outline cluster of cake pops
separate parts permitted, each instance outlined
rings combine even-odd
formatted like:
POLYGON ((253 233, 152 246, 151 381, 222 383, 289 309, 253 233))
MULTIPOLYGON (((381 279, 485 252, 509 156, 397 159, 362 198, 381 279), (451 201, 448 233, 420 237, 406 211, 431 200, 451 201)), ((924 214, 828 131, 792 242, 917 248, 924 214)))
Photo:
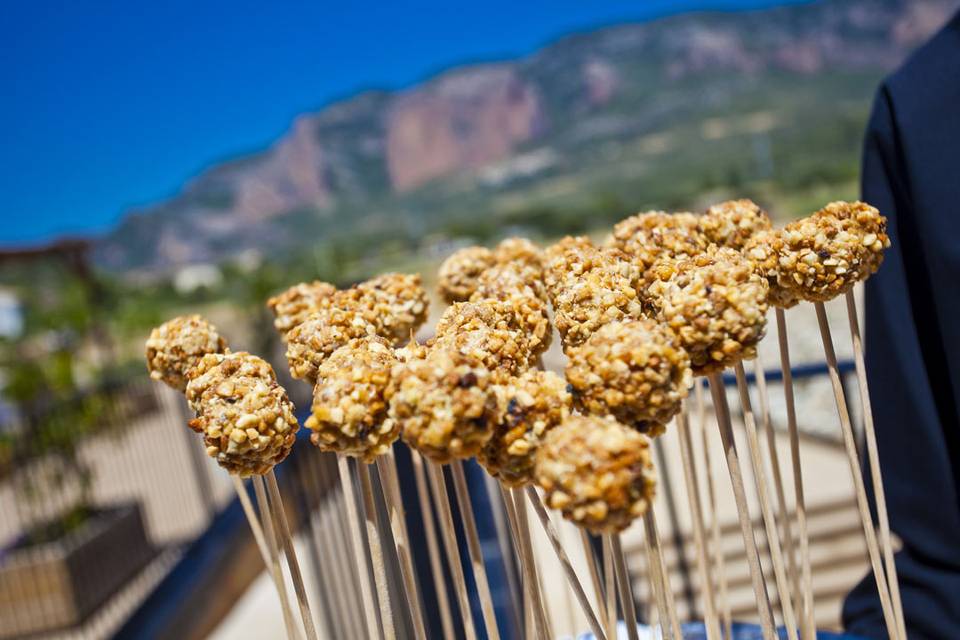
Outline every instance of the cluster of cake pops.
MULTIPOLYGON (((764 211, 748 199, 717 204, 702 214, 647 212, 622 220, 602 244, 585 237, 566 237, 543 251, 525 239, 509 238, 492 249, 471 246, 454 253, 439 269, 438 290, 448 304, 431 339, 422 344, 412 338, 427 318, 428 302, 418 275, 385 274, 344 290, 323 282, 299 284, 267 301, 284 342, 291 375, 313 386, 311 413, 305 424, 316 447, 370 463, 388 453, 398 438, 437 464, 475 457, 487 472, 506 487, 539 486, 546 504, 591 533, 619 533, 651 508, 656 486, 650 446, 679 412, 696 375, 712 375, 756 355, 770 307, 787 308, 802 300, 821 302, 844 293, 877 270, 889 241, 883 217, 866 203, 835 202, 778 230, 764 211), (551 311, 567 360, 565 377, 542 369, 542 358, 552 339, 551 311)), ((292 407, 269 364, 251 354, 231 352, 214 327, 197 316, 174 319, 153 331, 146 345, 150 375, 185 393, 197 416, 189 426, 203 435, 206 451, 231 473, 242 476, 263 474, 289 454, 298 427, 292 407)))
MULTIPOLYGON (((317 447, 371 462, 400 438, 437 463, 476 456, 487 471, 511 487, 536 482, 546 491, 547 503, 593 531, 621 530, 653 497, 652 465, 646 452, 628 475, 605 473, 600 462, 625 440, 644 453, 649 444, 624 430, 656 437, 676 414, 695 376, 717 371, 753 355, 764 332, 769 304, 788 306, 799 299, 820 300, 842 293, 877 269, 888 241, 879 212, 863 203, 833 203, 805 219, 775 230, 765 212, 747 199, 713 206, 704 214, 649 212, 619 222, 606 242, 597 246, 586 237, 568 237, 542 251, 525 239, 509 238, 493 249, 470 247, 454 253, 440 268, 438 287, 449 305, 427 345, 410 341, 427 316, 427 298, 417 275, 385 274, 342 291, 322 281, 294 286, 267 302, 284 339, 291 373, 314 386, 312 413, 306 424, 317 447), (536 368, 553 335, 547 308, 551 306, 568 362, 565 379, 536 368), (610 482, 623 485, 622 500, 607 499, 597 486, 610 482), (608 436, 594 439, 570 436, 592 425, 608 436), (594 474, 590 482, 564 477, 594 474)), ((225 343, 198 320, 177 320, 158 329, 149 341, 151 372, 186 392, 198 414, 193 426, 204 432, 209 453, 238 473, 250 473, 285 456, 296 424, 264 436, 265 420, 252 421, 259 411, 218 400, 230 387, 265 400, 277 385, 271 369, 254 356, 226 353, 225 343), (262 465, 233 460, 261 455, 262 465), (262 376, 263 384, 248 384, 249 376, 262 376), (193 368, 192 388, 184 382, 193 368)), ((276 419, 290 414, 285 396, 276 396, 276 419)))
MULTIPOLYGON (((629 440, 631 452, 646 452, 649 441, 626 434, 628 429, 652 438, 660 434, 679 410, 695 375, 707 375, 754 356, 764 334, 769 306, 789 306, 799 300, 820 301, 845 292, 877 269, 888 241, 880 213, 865 203, 834 202, 808 217, 776 230, 765 212, 748 199, 715 204, 703 214, 652 212, 638 214, 618 223, 607 241, 597 246, 588 237, 566 237, 542 252, 513 239, 492 250, 471 246, 452 255, 440 269, 439 291, 451 305, 440 326, 433 350, 458 345, 457 356, 485 370, 468 378, 481 381, 484 411, 462 412, 442 430, 456 446, 431 454, 440 460, 474 454, 493 417, 491 442, 480 449, 479 459, 490 473, 512 484, 535 482, 545 490, 547 504, 562 511, 566 517, 594 531, 620 531, 649 504, 653 492, 652 467, 645 453, 625 467, 631 473, 609 474, 602 463, 629 440), (521 370, 523 358, 536 348, 523 338, 530 335, 538 346, 545 315, 537 313, 549 300, 567 359, 565 391, 559 384, 539 384, 539 398, 521 370), (528 426, 504 409, 503 397, 513 411, 528 394, 530 406, 541 406, 534 439, 528 426), (508 450, 512 444, 527 465, 487 452, 508 450), (456 437, 468 432, 473 446, 461 448, 456 437), (614 500, 599 487, 620 487, 614 500), (594 428, 605 437, 586 438, 582 432, 594 428)), ((462 407, 456 403, 444 405, 445 417, 456 416, 462 407)), ((418 447, 418 436, 407 439, 418 447)))
POLYGON ((247 352, 232 352, 215 326, 198 315, 176 317, 153 330, 146 343, 148 367, 151 377, 185 394, 190 406, 197 415, 188 426, 202 436, 207 454, 230 473, 242 477, 265 474, 289 454, 299 428, 292 405, 269 363, 247 352))
POLYGON ((387 388, 391 383, 395 366, 418 352, 418 345, 410 344, 413 335, 427 318, 428 301, 418 276, 388 273, 341 291, 324 282, 296 285, 267 302, 274 314, 276 327, 286 344, 286 355, 292 376, 310 382, 314 389, 311 415, 305 424, 312 432, 311 441, 321 449, 359 458, 369 463, 387 451, 399 436, 398 424, 388 418, 387 388))

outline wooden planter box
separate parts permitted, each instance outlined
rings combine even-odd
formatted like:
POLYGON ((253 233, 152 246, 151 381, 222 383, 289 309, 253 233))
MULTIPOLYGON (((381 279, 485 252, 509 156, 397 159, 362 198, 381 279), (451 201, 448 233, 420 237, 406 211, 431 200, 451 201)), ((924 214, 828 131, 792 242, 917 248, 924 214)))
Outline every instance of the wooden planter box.
POLYGON ((148 563, 155 553, 147 538, 139 504, 128 504, 102 510, 78 530, 60 540, 47 544, 24 547, 15 545, 0 552, 0 638, 7 638, 71 627, 81 623, 148 563))

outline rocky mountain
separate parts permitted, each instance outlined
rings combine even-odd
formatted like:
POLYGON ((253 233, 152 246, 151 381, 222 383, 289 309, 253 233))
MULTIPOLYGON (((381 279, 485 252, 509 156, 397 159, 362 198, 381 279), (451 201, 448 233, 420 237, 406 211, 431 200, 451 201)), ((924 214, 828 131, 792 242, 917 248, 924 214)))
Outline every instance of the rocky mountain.
MULTIPOLYGON (((797 169, 800 160, 778 160, 778 144, 810 138, 797 128, 828 128, 852 111, 862 119, 876 82, 946 20, 960 0, 825 0, 755 12, 686 14, 644 23, 619 25, 563 38, 524 59, 457 67, 401 92, 366 92, 295 119, 289 131, 265 151, 209 168, 170 200, 130 214, 98 245, 98 262, 110 269, 163 270, 190 263, 216 261, 248 248, 283 251, 364 225, 411 234, 456 216, 513 211, 522 204, 577 200, 573 193, 611 193, 627 206, 645 198, 630 190, 674 161, 678 172, 698 166, 690 149, 735 135, 749 135, 754 148, 747 172, 751 175, 797 169), (777 134, 772 144, 756 137, 777 134)), ((716 161, 704 180, 722 182, 730 177, 716 161)), ((657 194, 661 180, 654 180, 645 193, 657 194)), ((695 188, 673 180, 677 193, 695 188)), ((844 143, 855 153, 856 141, 844 143)))

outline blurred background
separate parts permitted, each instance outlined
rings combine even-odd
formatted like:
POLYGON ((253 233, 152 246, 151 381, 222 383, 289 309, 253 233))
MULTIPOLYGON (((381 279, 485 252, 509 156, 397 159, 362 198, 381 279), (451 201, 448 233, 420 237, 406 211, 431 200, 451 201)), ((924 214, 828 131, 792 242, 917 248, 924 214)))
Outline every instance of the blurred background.
MULTIPOLYGON (((806 214, 833 199, 856 199, 862 135, 876 86, 960 6, 957 0, 700 1, 507 3, 495 0, 468 6, 437 2, 333 5, 301 3, 7 3, 0 11, 3 42, 0 166, 4 216, 0 240, 0 638, 51 633, 106 637, 164 607, 170 620, 184 603, 156 593, 232 506, 231 487, 185 430, 183 400, 148 382, 141 354, 150 327, 188 310, 211 317, 235 346, 270 356, 283 376, 286 366, 264 300, 289 285, 313 278, 346 285, 386 270, 419 271, 430 289, 438 262, 458 247, 520 234, 545 242, 567 233, 603 234, 613 222, 643 209, 699 210, 730 197, 753 197, 779 221, 806 214)), ((231 574, 231 596, 181 637, 213 631, 256 576, 231 574)), ((297 405, 307 406, 308 388, 290 384, 297 405)))

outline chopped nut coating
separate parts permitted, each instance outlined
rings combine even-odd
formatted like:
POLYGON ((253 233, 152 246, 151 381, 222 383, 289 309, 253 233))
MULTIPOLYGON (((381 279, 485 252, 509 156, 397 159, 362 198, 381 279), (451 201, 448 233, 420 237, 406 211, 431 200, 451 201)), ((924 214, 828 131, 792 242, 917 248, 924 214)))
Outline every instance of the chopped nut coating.
POLYGON ((771 229, 757 232, 747 243, 743 250, 743 254, 754 263, 757 273, 766 279, 769 285, 768 300, 770 305, 786 309, 795 306, 801 299, 785 285, 779 266, 779 258, 784 249, 784 243, 780 231, 771 229))
POLYGON ((534 266, 542 266, 542 257, 540 249, 533 243, 529 239, 521 237, 510 237, 501 241, 494 250, 494 258, 497 263, 502 265, 512 263, 528 264, 534 266))
POLYGON ((575 402, 584 412, 596 415, 611 415, 621 422, 650 435, 657 435, 665 424, 679 411, 681 402, 692 383, 689 355, 680 347, 672 331, 647 317, 604 325, 580 346, 571 350, 566 376, 572 388, 575 402))
POLYGON ((693 371, 698 375, 723 369, 739 360, 756 356, 756 346, 764 335, 766 322, 768 282, 754 271, 754 264, 733 248, 717 248, 692 259, 678 262, 664 259, 651 269, 657 275, 646 291, 647 301, 653 306, 658 320, 668 326, 678 336, 680 344, 689 354, 693 371))
POLYGON ((509 267, 527 284, 535 289, 542 297, 544 276, 543 257, 542 251, 526 238, 512 237, 500 242, 494 250, 494 257, 496 264, 502 267, 509 267))
POLYGON ((188 425, 203 436, 208 454, 230 473, 243 477, 264 474, 288 455, 294 443, 299 426, 294 414, 294 409, 284 389, 278 384, 272 367, 260 358, 245 352, 222 354, 207 354, 191 372, 186 391, 188 402, 197 415, 188 425))
POLYGON ((625 219, 614 226, 612 235, 607 241, 608 246, 619 249, 633 261, 645 278, 649 280, 648 271, 659 260, 666 258, 677 260, 692 258, 707 249, 709 241, 699 228, 699 217, 691 213, 668 213, 660 211, 653 211, 635 215, 625 219))
POLYGON ((544 279, 548 293, 558 286, 570 270, 570 263, 576 260, 578 256, 597 249, 588 236, 566 236, 556 243, 546 248, 543 253, 544 279))
POLYGON ((569 416, 571 401, 566 382, 563 378, 551 372, 530 370, 497 389, 501 406, 502 420, 496 425, 493 435, 478 455, 478 460, 490 474, 508 486, 517 487, 532 482, 535 456, 546 434, 569 416))
POLYGON ((267 304, 274 316, 274 326, 284 337, 287 332, 304 321, 312 314, 328 303, 336 291, 336 287, 320 280, 307 283, 300 283, 269 299, 267 304))
POLYGON ((435 346, 455 350, 472 362, 488 369, 499 377, 504 374, 515 375, 528 368, 533 358, 520 316, 511 304, 495 300, 485 300, 481 302, 454 303, 446 310, 436 328, 435 346))
POLYGON ((334 351, 351 340, 377 334, 377 327, 365 319, 355 303, 341 304, 342 298, 338 294, 329 305, 320 309, 290 331, 286 337, 287 344, 286 355, 291 374, 295 378, 306 380, 312 385, 316 384, 318 368, 334 351))
POLYGON ((432 460, 445 464, 453 459, 475 456, 492 435, 495 426, 499 421, 499 408, 492 378, 489 371, 455 350, 435 347, 425 357, 397 365, 388 392, 389 416, 400 427, 403 440, 432 460))
POLYGON ((428 350, 426 345, 419 343, 415 340, 410 340, 406 345, 395 349, 394 354, 399 362, 408 362, 414 359, 421 359, 427 356, 428 350))
POLYGON ((634 519, 643 515, 652 503, 655 489, 655 478, 649 451, 649 440, 643 435, 611 418, 572 416, 549 432, 536 455, 535 474, 536 483, 544 489, 546 505, 561 512, 565 518, 595 533, 619 532, 627 528, 634 519))
POLYGON ((541 283, 531 285, 516 271, 513 265, 496 266, 486 271, 480 276, 478 289, 471 297, 470 301, 481 305, 488 301, 495 301, 500 304, 494 306, 503 309, 507 306, 515 321, 510 324, 522 335, 533 358, 537 358, 548 349, 552 338, 552 328, 549 319, 545 294, 541 283))
POLYGON ((438 290, 442 298, 449 303, 464 301, 472 295, 476 288, 478 278, 483 271, 494 265, 496 261, 492 252, 484 247, 475 246, 458 250, 447 258, 440 267, 438 273, 438 290))
POLYGON ((161 381, 182 393, 186 388, 188 371, 197 365, 207 353, 223 353, 227 348, 226 340, 218 333, 217 328, 199 315, 188 315, 174 318, 153 329, 146 343, 146 360, 151 379, 161 381))
POLYGON ((623 319, 640 317, 642 310, 636 288, 639 283, 639 275, 635 266, 618 250, 594 247, 581 239, 567 238, 550 250, 548 259, 549 291, 555 314, 555 323, 563 341, 565 352, 581 344, 603 325, 623 319))
POLYGON ((759 232, 771 229, 772 223, 767 213, 751 200, 747 199, 727 201, 711 206, 704 215, 699 218, 699 228, 709 241, 721 246, 742 250, 750 239, 759 232))
POLYGON ((395 346, 405 345, 426 318, 428 304, 418 275, 385 274, 348 289, 339 291, 304 321, 288 332, 286 355, 292 376, 316 384, 317 367, 338 348, 351 340, 377 334, 395 346))
POLYGON ((372 336, 353 340, 339 348, 319 366, 313 400, 311 417, 304 424, 312 431, 311 442, 321 449, 359 458, 368 463, 372 462, 376 456, 386 453, 399 435, 399 425, 388 417, 388 404, 385 396, 391 377, 391 372, 398 362, 389 343, 381 337, 372 336))
POLYGON ((862 202, 834 202, 808 217, 788 224, 780 233, 783 243, 778 262, 781 282, 796 295, 809 301, 827 301, 850 290, 858 281, 865 280, 878 269, 883 259, 883 252, 890 244, 886 231, 886 219, 874 208, 862 202))
POLYGON ((343 295, 352 297, 357 301, 362 317, 376 328, 376 334, 386 339, 395 347, 406 344, 427 319, 429 302, 418 274, 388 273, 358 284, 352 292, 349 290, 343 295))

